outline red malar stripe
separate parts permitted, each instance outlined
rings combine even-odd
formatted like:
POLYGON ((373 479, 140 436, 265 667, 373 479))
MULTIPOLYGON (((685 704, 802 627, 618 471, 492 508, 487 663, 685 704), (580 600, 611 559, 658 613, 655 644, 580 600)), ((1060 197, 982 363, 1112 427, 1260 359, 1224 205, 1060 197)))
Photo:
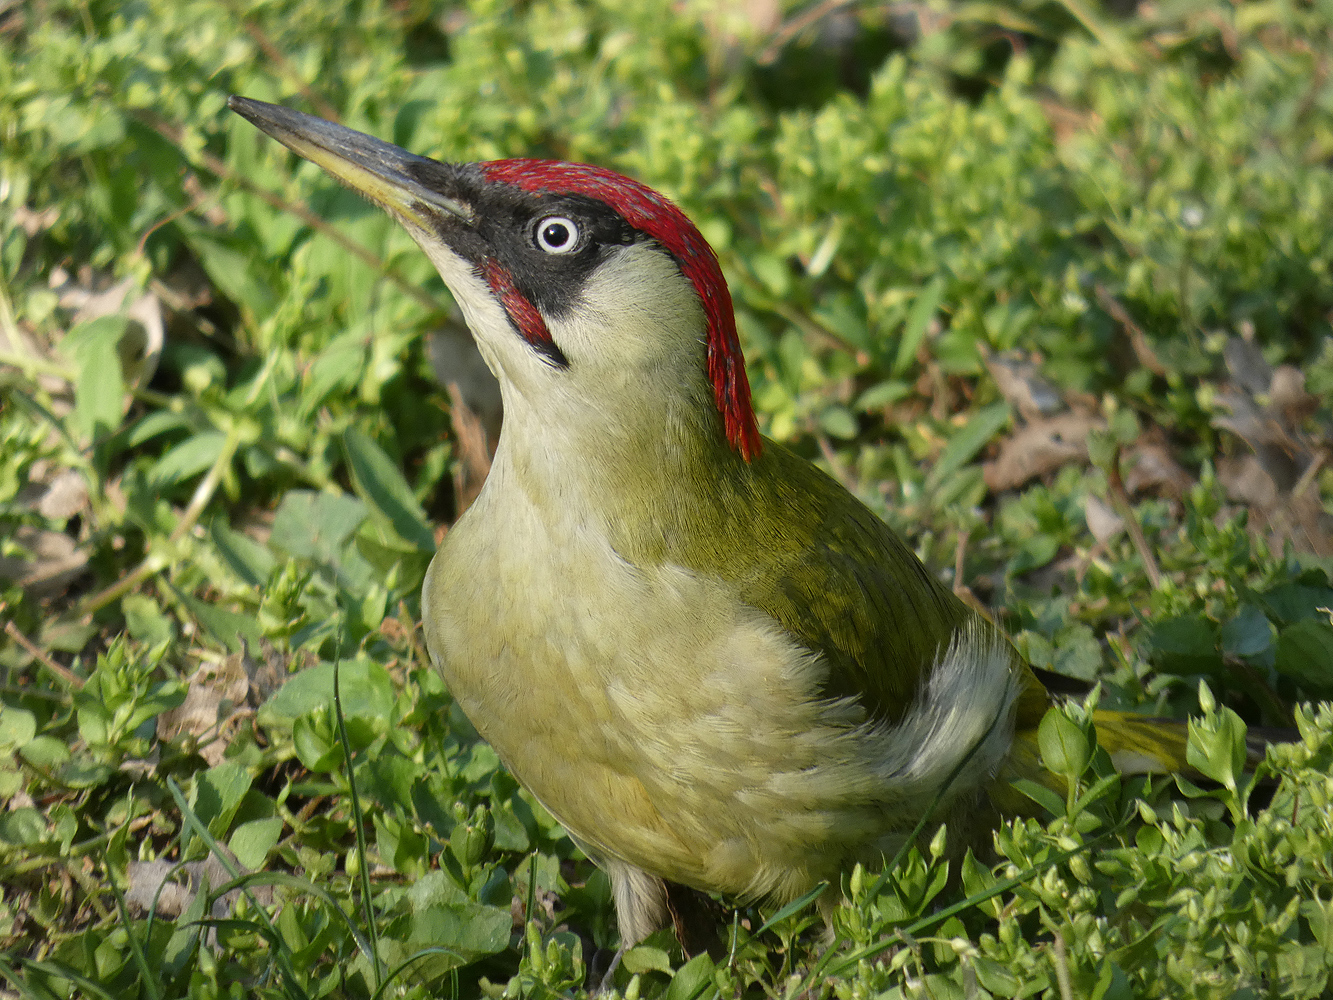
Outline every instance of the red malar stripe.
POLYGON ((483 275, 493 293, 498 297, 515 326, 526 341, 552 363, 563 366, 569 363, 554 341, 542 315, 532 303, 517 287, 509 270, 493 258, 487 257, 483 265, 483 275))

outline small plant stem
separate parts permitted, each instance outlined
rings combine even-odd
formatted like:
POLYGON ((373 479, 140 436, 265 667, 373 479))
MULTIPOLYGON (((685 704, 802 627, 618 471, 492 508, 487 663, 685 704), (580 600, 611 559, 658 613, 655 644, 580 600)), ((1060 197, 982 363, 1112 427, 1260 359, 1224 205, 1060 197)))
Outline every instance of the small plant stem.
POLYGON ((18 348, 20 344, 20 335, 8 290, 8 286, 4 275, 0 271, 0 332, 14 348, 18 348))
POLYGON ((102 904, 98 896, 105 887, 92 879, 75 864, 72 859, 68 859, 63 866, 65 870, 84 892, 89 904, 101 920, 105 920, 112 914, 102 904))
POLYGON ((1060 994, 1061 1000, 1073 1000, 1073 995, 1067 959, 1066 945, 1062 933, 1057 929, 1053 937, 1053 948, 1055 973, 1060 994))
POLYGON ((43 666, 62 680, 70 687, 76 690, 82 689, 84 680, 65 667, 57 663, 53 660, 22 633, 12 620, 5 623, 5 632, 27 652, 43 666))
MULTIPOLYGON (((0 350, 0 365, 6 365, 20 370, 26 378, 33 379, 39 374, 46 374, 58 377, 66 381, 73 381, 75 376, 72 370, 55 362, 36 356, 8 350, 0 350)), ((0 303, 0 314, 3 314, 3 303, 0 303)), ((4 326, 2 317, 0 319, 0 326, 4 326)), ((5 330, 6 335, 10 336, 10 330, 5 330)))

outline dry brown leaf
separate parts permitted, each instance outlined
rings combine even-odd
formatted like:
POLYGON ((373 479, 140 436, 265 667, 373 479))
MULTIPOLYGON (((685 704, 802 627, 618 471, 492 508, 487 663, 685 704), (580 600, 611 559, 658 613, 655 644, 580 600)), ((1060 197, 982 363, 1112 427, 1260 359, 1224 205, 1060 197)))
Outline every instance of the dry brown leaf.
POLYGON ((1164 377, 1167 373, 1167 369, 1157 357, 1144 331, 1135 321, 1123 304, 1118 300, 1102 284, 1097 284, 1094 291, 1099 304, 1116 322, 1120 324, 1129 340, 1136 359, 1140 365, 1156 375, 1164 377))
POLYGON ((1113 511, 1111 507, 1094 494, 1088 494, 1084 500, 1085 518, 1089 531, 1099 543, 1105 544, 1125 530, 1124 520, 1113 511))
POLYGON ((1301 444, 1283 425, 1278 414, 1262 409, 1246 392, 1233 386, 1223 386, 1216 395, 1216 403, 1224 412, 1215 413, 1210 423, 1238 436, 1249 445, 1279 490, 1284 493, 1293 489, 1311 458, 1301 444))
POLYGON ((146 385, 156 371, 165 341, 165 326, 160 302, 153 292, 146 292, 126 304, 129 294, 136 286, 133 278, 127 278, 116 284, 97 293, 72 281, 57 289, 62 307, 76 309, 74 323, 80 323, 109 315, 122 314, 132 322, 118 346, 126 385, 132 388, 146 385))
POLYGON ((986 356, 985 361, 986 367, 1004 398, 1017 409, 1024 419, 1033 422, 1057 413, 1065 407, 1059 393, 1044 377, 1035 361, 1014 352, 986 356))
POLYGON ((257 708, 281 687, 291 674, 313 665, 315 657, 307 650, 302 650, 290 655, 281 653, 266 639, 261 639, 258 659, 248 654, 242 660, 249 681, 249 702, 251 706, 257 708))
POLYGON ((195 893, 191 886, 188 870, 184 868, 172 874, 177 865, 164 859, 146 862, 131 860, 127 866, 126 874, 128 883, 125 894, 126 901, 135 911, 145 913, 153 909, 160 916, 173 919, 179 916, 187 908, 195 893))
POLYGON ((83 511, 88 506, 88 481, 82 473, 72 469, 66 469, 58 474, 46 488, 35 505, 37 511, 44 517, 54 520, 66 520, 83 511))
MULTIPOLYGON (((1253 453, 1235 457, 1224 457, 1217 462, 1217 476, 1229 499, 1245 507, 1249 515, 1247 523, 1250 531, 1267 542, 1272 549, 1279 552, 1289 543, 1297 550, 1324 556, 1333 554, 1333 519, 1324 511, 1318 488, 1313 481, 1322 463, 1322 455, 1316 457, 1290 493, 1279 489, 1262 460, 1253 453)), ((1235 511, 1223 511, 1226 517, 1234 516, 1235 511)))
POLYGON ((455 516, 461 516, 479 493, 488 473, 499 437, 503 414, 498 382, 483 360, 469 331, 460 324, 452 321, 428 337, 427 349, 435 375, 448 392, 451 400, 451 419, 459 457, 454 474, 455 516))
POLYGON ((1251 394, 1258 395, 1268 392, 1274 371, 1264 358, 1260 349, 1253 341, 1233 336, 1224 346, 1223 351, 1224 361, 1233 382, 1251 394))
POLYGON ((1127 456, 1125 483, 1126 489, 1132 494, 1148 491, 1169 499, 1179 499, 1193 484, 1193 479, 1175 459, 1163 441, 1147 439, 1150 435, 1145 435, 1127 456))
POLYGON ((185 700, 181 705, 158 716, 157 735, 160 740, 167 741, 186 733, 199 740, 199 752, 212 767, 221 763, 232 734, 236 709, 245 707, 251 685, 242 654, 234 654, 216 662, 209 661, 201 662, 190 679, 185 700))
POLYGON ((489 473, 493 454, 480 418, 465 402, 457 383, 450 382, 447 386, 451 401, 451 421, 458 449, 458 461, 454 473, 455 518, 460 517, 478 496, 489 473))
POLYGON ((1030 423, 1001 443, 999 457, 983 465, 983 477, 988 487, 995 492, 1016 488, 1032 479, 1053 471, 1068 463, 1086 461, 1088 454, 1086 440, 1090 431, 1105 427, 1102 419, 1085 414, 1068 413, 1030 423))
POLYGON ((62 532, 51 531, 25 525, 16 529, 12 538, 26 553, 0 556, 0 578, 12 582, 37 595, 53 593, 67 585, 84 572, 89 558, 87 552, 79 548, 74 538, 62 532))
POLYGON ((1275 368, 1267 391, 1271 407, 1278 410, 1289 427, 1297 427, 1317 411, 1319 404, 1318 397, 1306 391, 1306 380, 1303 372, 1291 365, 1282 365, 1275 368))
MULTIPOLYGON (((178 868, 172 862, 161 859, 147 862, 131 860, 127 866, 128 886, 125 895, 127 904, 136 912, 145 913, 152 909, 156 898, 156 913, 167 918, 175 918, 185 911, 205 882, 211 890, 232 881, 232 876, 216 856, 210 853, 204 860, 188 862, 178 868)), ((235 889, 219 897, 212 906, 210 916, 216 919, 224 919, 230 916, 243 890, 235 889)), ((250 885, 248 890, 260 906, 270 906, 274 898, 272 886, 261 884, 250 885)), ((224 845, 218 845, 227 853, 230 864, 244 875, 250 872, 224 845)))
POLYGON ((1279 489, 1257 456, 1251 452, 1238 456, 1226 456, 1218 459, 1216 466, 1218 480, 1224 488, 1229 499, 1265 511, 1273 509, 1279 503, 1280 497, 1279 489))

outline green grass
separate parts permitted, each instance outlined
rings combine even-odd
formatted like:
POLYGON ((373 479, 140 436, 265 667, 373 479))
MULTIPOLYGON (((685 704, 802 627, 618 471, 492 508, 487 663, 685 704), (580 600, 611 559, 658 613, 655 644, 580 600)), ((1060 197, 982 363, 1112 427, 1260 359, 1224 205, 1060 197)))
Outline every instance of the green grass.
POLYGON ((628 952, 616 986, 631 997, 1321 997, 1333 990, 1333 708, 1333 562, 1333 275, 1333 8, 1327 0, 1168 0, 1123 16, 1094 3, 930 4, 898 8, 856 3, 809 27, 791 4, 773 24, 747 19, 747 5, 543 2, 499 4, 38 0, 0 5, 0 987, 18 997, 548 996, 582 991, 596 952, 617 943, 607 883, 480 742, 427 662, 415 615, 437 528, 456 516, 457 415, 431 367, 425 337, 449 323, 449 294, 409 238, 384 217, 224 109, 228 92, 291 104, 442 159, 551 156, 615 166, 676 198, 719 251, 732 291, 762 426, 831 470, 902 532, 926 561, 992 607, 1033 663, 1098 686, 1100 706, 1193 718, 1191 758, 1210 786, 1117 777, 1079 701, 1047 718, 1046 764, 1070 780, 1068 797, 1036 793, 1038 816, 997 830, 993 855, 951 865, 941 833, 886 872, 855 872, 829 941, 814 910, 727 909, 716 919, 721 948, 687 958, 666 932, 628 952), (1247 730, 1286 729, 1255 777, 1243 772, 1247 730))

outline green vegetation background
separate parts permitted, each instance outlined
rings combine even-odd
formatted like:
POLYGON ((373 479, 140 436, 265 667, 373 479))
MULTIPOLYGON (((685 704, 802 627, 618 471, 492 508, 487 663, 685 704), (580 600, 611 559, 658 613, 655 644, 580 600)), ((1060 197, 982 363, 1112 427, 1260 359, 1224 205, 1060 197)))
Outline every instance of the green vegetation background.
POLYGON ((599 162, 639 178, 679 201, 719 252, 733 292, 761 424, 829 468, 908 537, 926 561, 999 615, 1034 663, 1099 687, 1101 705, 1195 719, 1191 758, 1210 786, 1118 779, 1077 701, 1042 727, 1045 763, 1070 781, 1066 798, 1032 789, 1034 817, 998 831, 994 855, 947 868, 939 836, 887 874, 856 873, 829 947, 811 912, 719 911, 720 946, 687 959, 667 933, 629 952, 616 985, 630 996, 1328 997, 1333 963, 1333 709, 1301 707, 1333 695, 1329 432, 1333 418, 1333 5, 1327 0, 839 3, 489 2, 250 0, 2 0, 0 10, 0 971, 7 997, 545 996, 582 990, 596 950, 616 943, 606 883, 474 736, 429 667, 415 626, 419 584, 434 544, 485 467, 484 386, 450 368, 441 386, 428 344, 449 342, 451 301, 424 257, 390 221, 224 109, 228 93, 282 102, 446 160, 531 155, 599 162), (1243 771, 1247 727, 1285 728, 1255 783, 1243 771), (345 736, 330 701, 338 660, 345 736))

